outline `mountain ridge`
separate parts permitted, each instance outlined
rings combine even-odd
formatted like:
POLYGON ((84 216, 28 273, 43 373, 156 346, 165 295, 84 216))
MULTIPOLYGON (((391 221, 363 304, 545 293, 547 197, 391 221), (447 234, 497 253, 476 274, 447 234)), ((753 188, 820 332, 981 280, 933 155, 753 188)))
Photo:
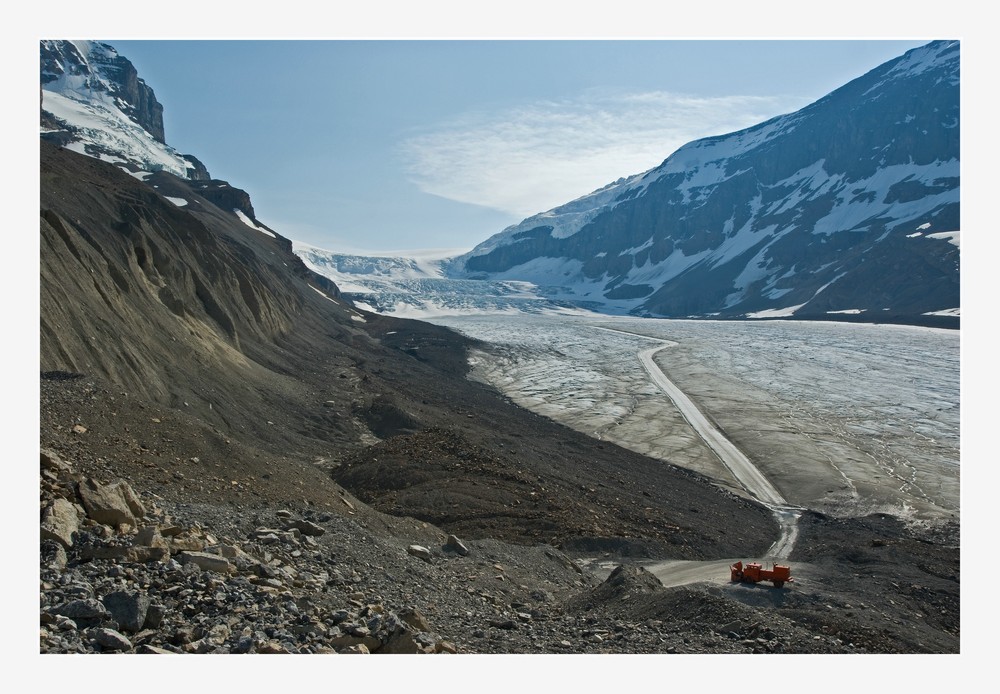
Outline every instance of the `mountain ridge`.
POLYGON ((690 142, 649 171, 616 181, 590 194, 513 225, 447 264, 448 275, 457 278, 515 279, 533 282, 549 297, 601 311, 663 317, 743 317, 762 313, 812 319, 850 310, 890 320, 959 308, 959 148, 958 41, 935 41, 883 64, 800 110, 736 132, 690 142), (934 236, 935 232, 953 234, 948 240, 934 236))

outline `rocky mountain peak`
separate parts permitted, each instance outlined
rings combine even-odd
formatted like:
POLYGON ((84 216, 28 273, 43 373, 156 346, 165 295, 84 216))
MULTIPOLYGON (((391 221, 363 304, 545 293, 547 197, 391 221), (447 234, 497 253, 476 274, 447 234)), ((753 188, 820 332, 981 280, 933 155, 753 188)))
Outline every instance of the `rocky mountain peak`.
POLYGON ((163 122, 163 107, 157 100, 153 91, 138 74, 133 64, 108 44, 97 42, 60 40, 56 41, 41 41, 41 77, 43 85, 61 81, 76 88, 105 94, 116 102, 122 112, 139 125, 159 143, 166 144, 163 122))
POLYGON ((138 74, 134 65, 108 44, 94 41, 44 40, 40 42, 40 65, 42 137, 90 156, 129 164, 132 171, 166 171, 190 180, 209 180, 211 176, 200 161, 189 155, 183 155, 166 144, 163 122, 163 107, 157 100, 153 91, 138 74))

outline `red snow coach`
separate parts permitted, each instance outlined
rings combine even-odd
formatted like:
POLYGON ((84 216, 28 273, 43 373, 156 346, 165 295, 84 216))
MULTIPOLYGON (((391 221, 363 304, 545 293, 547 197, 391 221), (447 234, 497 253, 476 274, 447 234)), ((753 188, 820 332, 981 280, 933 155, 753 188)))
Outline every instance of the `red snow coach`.
POLYGON ((780 588, 787 582, 794 582, 790 575, 790 567, 786 565, 772 564, 772 569, 764 569, 760 562, 750 562, 745 565, 738 560, 735 564, 731 565, 731 581, 740 582, 757 583, 763 581, 771 581, 776 588, 780 588))

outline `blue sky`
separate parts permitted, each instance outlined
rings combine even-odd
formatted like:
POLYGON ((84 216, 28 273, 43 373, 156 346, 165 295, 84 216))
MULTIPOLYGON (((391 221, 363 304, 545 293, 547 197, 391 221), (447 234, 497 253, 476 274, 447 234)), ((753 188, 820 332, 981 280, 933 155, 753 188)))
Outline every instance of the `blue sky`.
POLYGON ((926 40, 245 40, 129 40, 92 36, 110 43, 135 65, 163 105, 167 143, 201 159, 212 174, 250 192, 258 218, 286 237, 331 250, 348 252, 471 247, 510 224, 585 194, 616 179, 650 169, 691 139, 733 131, 799 108, 926 40))

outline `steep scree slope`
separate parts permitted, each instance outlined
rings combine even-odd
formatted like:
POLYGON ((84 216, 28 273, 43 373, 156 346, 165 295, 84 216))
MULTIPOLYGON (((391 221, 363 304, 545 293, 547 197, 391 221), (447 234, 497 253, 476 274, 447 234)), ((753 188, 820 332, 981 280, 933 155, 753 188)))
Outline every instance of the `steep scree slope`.
POLYGON ((459 529, 467 536, 611 549, 642 556, 714 557, 767 547, 774 534, 774 522, 764 510, 722 492, 697 476, 590 439, 511 405, 497 393, 465 379, 467 340, 441 327, 361 313, 337 298, 333 287, 304 268, 285 239, 212 204, 185 181, 161 172, 157 181, 168 197, 110 165, 41 143, 41 370, 83 373, 137 399, 176 409, 261 455, 274 456, 272 478, 296 474, 279 463, 284 457, 320 464, 373 507, 459 529))

